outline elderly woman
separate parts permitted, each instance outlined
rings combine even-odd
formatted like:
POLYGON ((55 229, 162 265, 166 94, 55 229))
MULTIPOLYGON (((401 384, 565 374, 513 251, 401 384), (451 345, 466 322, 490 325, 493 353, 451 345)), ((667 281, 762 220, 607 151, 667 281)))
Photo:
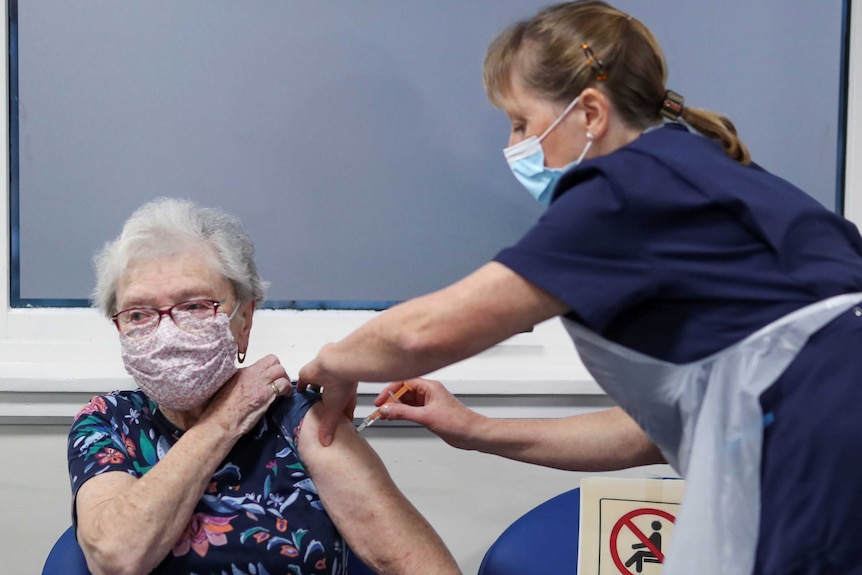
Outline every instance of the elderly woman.
POLYGON ((264 287, 255 265, 253 243, 237 220, 216 210, 201 208, 190 202, 166 199, 145 205, 130 217, 117 240, 107 244, 97 259, 98 282, 94 299, 100 310, 113 320, 119 333, 124 365, 140 389, 97 396, 77 415, 69 435, 68 453, 78 539, 93 573, 345 574, 347 546, 379 573, 458 573, 457 565, 433 529, 397 489, 378 457, 345 417, 333 449, 323 449, 317 440, 320 408, 312 394, 294 394, 287 373, 275 356, 269 355, 249 367, 236 369, 246 356, 255 305, 263 300, 264 287))

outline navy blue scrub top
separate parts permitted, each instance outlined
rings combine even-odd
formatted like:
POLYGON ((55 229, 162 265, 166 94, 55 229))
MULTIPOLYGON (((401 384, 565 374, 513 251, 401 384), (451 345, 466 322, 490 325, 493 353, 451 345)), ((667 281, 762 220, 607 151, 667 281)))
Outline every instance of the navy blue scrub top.
POLYGON ((862 290, 862 241, 856 227, 789 183, 755 165, 744 166, 728 157, 718 144, 675 123, 647 133, 612 154, 585 161, 564 175, 555 191, 554 200, 537 224, 515 245, 500 252, 494 259, 569 305, 571 318, 613 341, 663 360, 683 362, 699 359, 739 341, 757 329, 794 310, 833 295, 862 290))

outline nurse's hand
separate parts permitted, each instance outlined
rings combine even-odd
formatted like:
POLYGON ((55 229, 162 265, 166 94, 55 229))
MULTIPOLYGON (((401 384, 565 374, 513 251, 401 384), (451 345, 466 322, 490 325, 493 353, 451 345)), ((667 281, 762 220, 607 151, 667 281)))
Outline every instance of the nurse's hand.
POLYGON ((300 371, 297 383, 297 391, 302 392, 309 388, 322 390, 322 398, 323 412, 321 416, 319 430, 319 440, 323 446, 328 447, 332 442, 337 427, 342 418, 346 417, 352 420, 357 400, 356 393, 359 382, 340 381, 329 376, 320 366, 319 361, 315 359, 303 367, 300 371))
POLYGON ((439 381, 417 378, 406 381, 412 389, 401 396, 400 403, 384 403, 402 386, 401 382, 390 383, 375 399, 375 405, 379 407, 382 419, 411 421, 424 426, 452 446, 461 449, 476 449, 475 440, 482 437, 481 428, 488 419, 469 409, 449 392, 439 381))

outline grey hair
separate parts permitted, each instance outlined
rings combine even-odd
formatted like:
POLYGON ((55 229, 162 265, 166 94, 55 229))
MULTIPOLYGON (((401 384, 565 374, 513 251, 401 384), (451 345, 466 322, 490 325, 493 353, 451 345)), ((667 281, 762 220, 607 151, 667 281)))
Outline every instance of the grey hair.
POLYGON ((159 198, 141 206, 126 221, 119 236, 106 244, 94 259, 97 278, 96 287, 92 297, 92 304, 108 317, 116 313, 118 283, 125 272, 134 262, 180 253, 202 243, 212 249, 218 271, 231 283, 239 303, 262 302, 268 284, 260 278, 255 261, 254 243, 238 219, 218 209, 200 207, 191 201, 171 198, 159 198))

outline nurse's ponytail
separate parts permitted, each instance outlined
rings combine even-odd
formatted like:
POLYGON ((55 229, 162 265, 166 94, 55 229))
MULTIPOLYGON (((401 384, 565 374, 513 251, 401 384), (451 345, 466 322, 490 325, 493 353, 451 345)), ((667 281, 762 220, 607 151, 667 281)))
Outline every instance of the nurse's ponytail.
MULTIPOLYGON (((547 100, 565 105, 587 87, 596 86, 605 92, 626 124, 637 129, 645 129, 658 123, 665 115, 668 92, 666 88, 667 68, 663 53, 651 31, 638 20, 600 0, 575 0, 546 7, 531 19, 516 23, 498 35, 489 46, 484 65, 484 80, 486 92, 494 105, 501 107, 516 77, 526 88, 547 100)), ((677 116, 705 136, 719 143, 730 157, 744 164, 751 162, 748 150, 739 138, 732 122, 724 116, 696 108, 679 107, 677 116)))
POLYGON ((684 107, 680 117, 687 123, 703 135, 719 143, 727 155, 733 159, 743 164, 749 164, 751 160, 750 154, 747 148, 738 136, 735 126, 730 119, 723 115, 701 109, 684 107))

